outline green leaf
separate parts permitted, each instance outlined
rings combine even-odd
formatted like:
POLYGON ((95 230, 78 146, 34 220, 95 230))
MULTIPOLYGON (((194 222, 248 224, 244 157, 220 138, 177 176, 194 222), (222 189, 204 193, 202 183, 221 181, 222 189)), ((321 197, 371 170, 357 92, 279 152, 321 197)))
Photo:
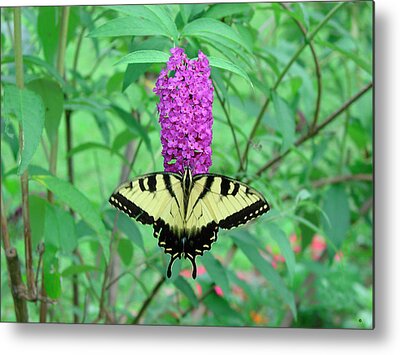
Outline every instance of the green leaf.
POLYGON ((117 250, 120 257, 125 266, 129 266, 132 260, 133 254, 133 248, 132 243, 130 240, 126 239, 120 239, 118 242, 117 250))
POLYGON ((170 37, 170 35, 160 23, 156 23, 144 18, 141 19, 135 16, 127 16, 125 17, 117 18, 107 22, 89 33, 89 37, 109 37, 132 36, 154 36, 158 35, 163 36, 170 37))
POLYGON ((63 111, 64 99, 64 95, 62 90, 59 84, 52 80, 45 78, 42 78, 31 81, 26 87, 40 96, 43 102, 45 111, 45 126, 46 132, 50 141, 54 139, 57 134, 63 111))
POLYGON ((49 64, 53 65, 55 62, 56 53, 58 48, 59 34, 59 8, 55 7, 47 6, 49 7, 39 7, 38 9, 39 13, 37 19, 37 31, 43 50, 45 59, 49 64))
POLYGON ((210 253, 205 253, 201 259, 208 273, 217 286, 220 286, 225 296, 229 295, 230 293, 229 281, 225 269, 218 260, 214 258, 214 256, 210 253))
POLYGON ((55 212, 57 220, 58 226, 58 231, 60 248, 63 253, 71 255, 77 246, 77 236, 74 218, 72 216, 70 213, 55 205, 55 212))
POLYGON ((98 212, 94 208, 89 200, 78 190, 68 182, 51 175, 34 175, 31 179, 39 183, 51 191, 63 202, 73 210, 79 214, 85 222, 97 232, 97 236, 102 247, 104 255, 107 261, 109 258, 109 240, 106 236, 106 230, 98 212))
MULTIPOLYGON (((162 51, 166 48, 170 47, 170 42, 164 37, 151 37, 143 41, 134 41, 131 45, 130 52, 135 52, 141 50, 157 50, 162 51)), ((151 63, 139 64, 129 64, 126 69, 124 76, 122 90, 125 91, 128 86, 137 80, 140 76, 144 74, 151 65, 151 63)))
POLYGON ((220 19, 237 14, 239 14, 248 13, 252 11, 252 9, 250 5, 245 3, 235 3, 223 4, 219 3, 221 4, 215 4, 210 7, 205 13, 203 17, 216 19, 220 19))
POLYGON ((57 217, 55 211, 54 206, 46 202, 45 210, 44 233, 44 240, 46 247, 50 245, 58 250, 60 248, 60 244, 59 231, 57 217))
POLYGON ((372 75, 372 53, 370 58, 370 62, 367 61, 363 59, 363 57, 357 55, 357 54, 343 48, 336 44, 327 41, 317 40, 315 42, 324 47, 326 47, 341 54, 351 60, 355 63, 367 73, 371 75, 372 75))
POLYGON ((109 209, 104 212, 104 218, 109 228, 112 229, 114 225, 115 218, 117 217, 116 227, 122 232, 135 244, 142 250, 144 251, 144 245, 141 233, 140 232, 136 225, 136 221, 135 221, 126 215, 120 212, 115 209, 109 209))
POLYGON ((44 229, 45 217, 46 205, 47 201, 40 197, 35 195, 29 195, 29 204, 30 220, 32 239, 32 243, 34 247, 40 243, 44 236, 44 229))
POLYGON ((113 153, 117 153, 121 148, 125 146, 135 138, 138 136, 131 131, 127 129, 125 129, 116 136, 112 144, 111 151, 113 153))
POLYGON ((69 277, 82 273, 97 271, 100 271, 100 268, 90 265, 70 265, 63 270, 61 274, 64 277, 69 277))
POLYGON ((192 7, 194 5, 190 4, 180 4, 179 7, 183 22, 186 24, 189 20, 191 15, 192 7))
POLYGON ((216 35, 233 43, 236 44, 244 49, 251 54, 251 50, 247 46, 245 42, 238 33, 226 24, 220 21, 210 18, 201 18, 190 22, 186 25, 182 31, 182 36, 187 37, 203 37, 207 38, 209 34, 216 35))
POLYGON ((151 154, 153 156, 152 152, 153 152, 151 144, 150 139, 147 132, 143 127, 131 114, 119 107, 114 105, 112 105, 113 110, 114 110, 126 125, 128 129, 130 129, 133 133, 138 134, 138 136, 142 138, 148 150, 151 154))
POLYGON ((134 52, 130 53, 119 60, 116 64, 116 65, 120 64, 139 63, 165 63, 169 60, 169 55, 166 53, 161 51, 155 50, 139 50, 134 52))
POLYGON ((344 186, 337 184, 339 185, 334 185, 324 194, 323 203, 323 208, 330 222, 327 222, 325 218, 322 219, 322 224, 328 238, 333 244, 335 248, 339 248, 345 238, 350 226, 350 213, 348 197, 344 186))
POLYGON ((290 148, 294 144, 295 140, 295 120, 294 113, 284 99, 277 95, 275 91, 271 91, 271 95, 274 106, 275 114, 274 116, 275 120, 275 124, 277 128, 281 134, 283 139, 281 150, 283 152, 290 148))
POLYGON ((65 108, 73 111, 84 110, 92 113, 98 127, 106 144, 109 144, 110 136, 110 131, 108 125, 109 121, 106 114, 106 110, 110 107, 100 102, 99 102, 94 98, 74 98, 66 102, 64 106, 65 108))
POLYGON ((196 307, 198 306, 198 300, 190 284, 181 276, 177 276, 173 283, 176 287, 178 289, 185 295, 193 306, 196 307))
POLYGON ((246 80, 253 87, 252 81, 250 79, 246 72, 242 69, 233 63, 228 60, 221 58, 214 57, 210 56, 209 58, 208 56, 210 66, 213 67, 222 69, 227 70, 240 76, 246 80))
POLYGON ((179 34, 177 28, 166 6, 160 5, 131 5, 127 6, 111 6, 107 8, 129 15, 137 20, 135 21, 148 21, 160 27, 162 30, 165 36, 170 37, 177 40, 179 34))
POLYGON ((289 240, 285 233, 275 224, 271 223, 266 224, 271 236, 277 243, 281 252, 285 259, 285 262, 287 266, 290 279, 290 282, 293 283, 293 278, 294 280, 296 262, 294 253, 289 240))
MULTIPOLYGON (((72 88, 69 84, 65 82, 63 78, 57 71, 54 67, 42 59, 36 56, 24 55, 23 60, 24 65, 31 66, 35 66, 45 71, 63 87, 67 92, 71 92, 72 88)), ((14 56, 5 56, 1 58, 1 64, 14 63, 14 56)))
POLYGON ((22 126, 23 132, 23 141, 24 143, 18 168, 17 174, 21 176, 28 166, 34 155, 41 139, 44 123, 45 112, 42 100, 38 95, 29 90, 25 89, 21 90, 15 86, 7 85, 4 89, 4 115, 7 117, 16 117, 22 126))
POLYGON ((99 149, 108 151, 111 154, 115 154, 125 163, 123 164, 127 164, 129 163, 122 154, 116 151, 114 151, 108 146, 104 144, 95 142, 87 142, 80 145, 76 146, 67 153, 66 157, 70 157, 80 153, 85 152, 88 150, 93 149, 99 149))
POLYGON ((213 312, 216 318, 223 322, 224 324, 235 325, 243 325, 243 318, 241 314, 232 308, 226 300, 222 297, 218 296, 214 293, 209 294, 203 301, 207 308, 213 312))
POLYGON ((52 299, 56 299, 61 296, 62 291, 61 290, 61 276, 59 270, 59 265, 58 258, 56 255, 57 249, 52 245, 50 244, 46 246, 43 258, 44 285, 46 292, 47 296, 52 299))
POLYGON ((276 271, 260 254, 256 247, 252 245, 247 241, 235 234, 230 234, 236 244, 249 260, 263 276, 278 293, 282 298, 288 305, 295 319, 297 318, 297 314, 294 296, 292 292, 289 291, 279 274, 276 271))

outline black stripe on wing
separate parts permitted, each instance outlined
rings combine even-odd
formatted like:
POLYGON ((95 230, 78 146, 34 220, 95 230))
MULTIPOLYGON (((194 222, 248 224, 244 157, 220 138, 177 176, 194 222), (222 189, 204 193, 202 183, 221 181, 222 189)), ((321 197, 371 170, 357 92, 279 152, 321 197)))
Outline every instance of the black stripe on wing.
POLYGON ((131 217, 144 224, 154 224, 154 218, 147 213, 121 194, 117 192, 110 197, 109 202, 118 209, 125 213, 131 217))
POLYGON ((171 255, 171 258, 167 268, 167 278, 171 277, 173 263, 178 258, 184 257, 189 259, 192 264, 193 269, 191 277, 196 278, 197 273, 196 256, 203 255, 204 251, 211 249, 211 244, 217 241, 218 225, 214 222, 212 222, 207 225, 197 229, 189 231, 185 234, 181 231, 177 231, 172 228, 161 219, 154 222, 154 237, 158 238, 158 245, 163 248, 165 253, 171 255))
POLYGON ((260 199, 252 204, 220 221, 218 225, 221 228, 226 229, 230 229, 246 223, 253 219, 254 219, 265 213, 269 211, 270 208, 268 204, 265 200, 260 199))

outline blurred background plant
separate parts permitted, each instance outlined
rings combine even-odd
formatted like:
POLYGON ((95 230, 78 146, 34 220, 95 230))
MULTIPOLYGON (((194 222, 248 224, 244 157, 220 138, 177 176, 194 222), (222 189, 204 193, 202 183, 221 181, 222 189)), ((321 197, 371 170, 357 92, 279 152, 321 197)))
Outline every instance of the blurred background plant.
POLYGON ((343 3, 307 2, 291 3, 207 4, 1 8, 1 174, 2 182, 1 321, 27 321, 34 322, 214 325, 244 326, 369 328, 373 327, 373 94, 372 89, 373 3, 367 1, 343 3), (187 261, 175 262, 172 279, 165 279, 166 256, 157 245, 150 227, 138 224, 108 206, 107 199, 119 182, 142 173, 163 170, 159 125, 156 113, 157 98, 152 90, 173 46, 183 47, 190 58, 196 57, 199 49, 209 56, 214 86, 213 164, 210 171, 240 178, 264 193, 273 209, 258 221, 238 230, 222 231, 211 253, 199 258, 198 278, 192 281, 187 261))

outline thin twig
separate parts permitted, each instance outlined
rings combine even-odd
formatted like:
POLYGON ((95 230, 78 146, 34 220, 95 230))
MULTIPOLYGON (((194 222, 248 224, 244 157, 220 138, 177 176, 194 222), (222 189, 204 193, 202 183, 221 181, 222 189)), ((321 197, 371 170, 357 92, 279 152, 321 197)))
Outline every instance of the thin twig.
MULTIPOLYGON (((271 92, 276 91, 278 87, 289 70, 293 64, 297 59, 309 43, 316 35, 319 31, 330 19, 340 8, 347 3, 343 2, 335 6, 325 17, 312 32, 308 34, 304 42, 297 50, 286 65, 280 74, 275 83, 271 89, 271 92)), ((271 101, 270 96, 268 96, 257 117, 250 134, 244 151, 242 157, 240 164, 241 170, 245 169, 244 168, 245 164, 251 143, 255 135, 259 125, 271 101)))
POLYGON ((3 197, 2 192, 0 197, 1 201, 1 233, 3 242, 3 246, 5 253, 7 263, 7 267, 9 276, 11 293, 13 298, 15 315, 16 315, 16 322, 28 322, 28 313, 27 304, 25 298, 21 297, 21 294, 26 293, 26 288, 22 280, 21 273, 21 268, 18 257, 16 249, 11 247, 8 229, 6 214, 3 201, 3 197))
MULTIPOLYGON (((328 116, 322 123, 315 127, 313 131, 309 132, 301 137, 295 142, 294 146, 298 147, 308 140, 316 135, 323 129, 350 107, 354 103, 373 87, 373 83, 370 83, 367 85, 356 94, 347 101, 339 108, 328 116)), ((281 160, 291 152, 290 148, 283 153, 275 157, 269 161, 256 172, 255 176, 257 177, 261 175, 268 169, 274 165, 281 160)))
MULTIPOLYGON (((310 128, 310 130, 313 130, 317 123, 319 115, 322 95, 322 79, 321 70, 319 62, 314 45, 311 39, 308 43, 312 55, 315 67, 315 71, 317 79, 317 95, 314 114, 310 128)), ((307 39, 307 30, 300 21, 296 17, 291 17, 302 32, 306 41, 307 39)), ((287 10, 291 11, 290 7, 284 3, 280 3, 281 6, 287 10)))
POLYGON ((344 175, 332 177, 330 177, 318 180, 312 182, 312 186, 315 188, 318 188, 325 185, 335 184, 343 182, 352 181, 366 181, 370 182, 374 179, 373 178, 372 174, 357 174, 353 175, 344 175))
POLYGON ((138 324, 142 317, 144 313, 150 304, 151 302, 157 294, 161 287, 163 285, 166 280, 165 276, 162 276, 155 286, 150 294, 147 298, 142 305, 142 306, 137 315, 132 322, 132 324, 138 324))

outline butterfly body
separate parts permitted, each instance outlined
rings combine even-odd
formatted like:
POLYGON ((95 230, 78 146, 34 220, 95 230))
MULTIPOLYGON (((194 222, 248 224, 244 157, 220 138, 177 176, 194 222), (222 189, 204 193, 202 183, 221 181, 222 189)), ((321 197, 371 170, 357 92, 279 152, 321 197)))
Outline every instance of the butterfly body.
POLYGON ((211 244, 216 241, 219 228, 228 229, 244 224, 269 210, 269 205, 263 196, 252 188, 236 180, 221 175, 211 174, 201 174, 192 176, 191 170, 187 167, 183 174, 160 172, 140 176, 135 179, 120 186, 112 195, 109 200, 111 204, 141 223, 154 225, 154 237, 158 238, 158 245, 164 248, 165 253, 171 254, 171 259, 167 269, 167 276, 170 277, 173 262, 178 258, 184 257, 191 261, 193 268, 192 277, 196 278, 196 256, 203 255, 204 251, 211 249, 211 244))

